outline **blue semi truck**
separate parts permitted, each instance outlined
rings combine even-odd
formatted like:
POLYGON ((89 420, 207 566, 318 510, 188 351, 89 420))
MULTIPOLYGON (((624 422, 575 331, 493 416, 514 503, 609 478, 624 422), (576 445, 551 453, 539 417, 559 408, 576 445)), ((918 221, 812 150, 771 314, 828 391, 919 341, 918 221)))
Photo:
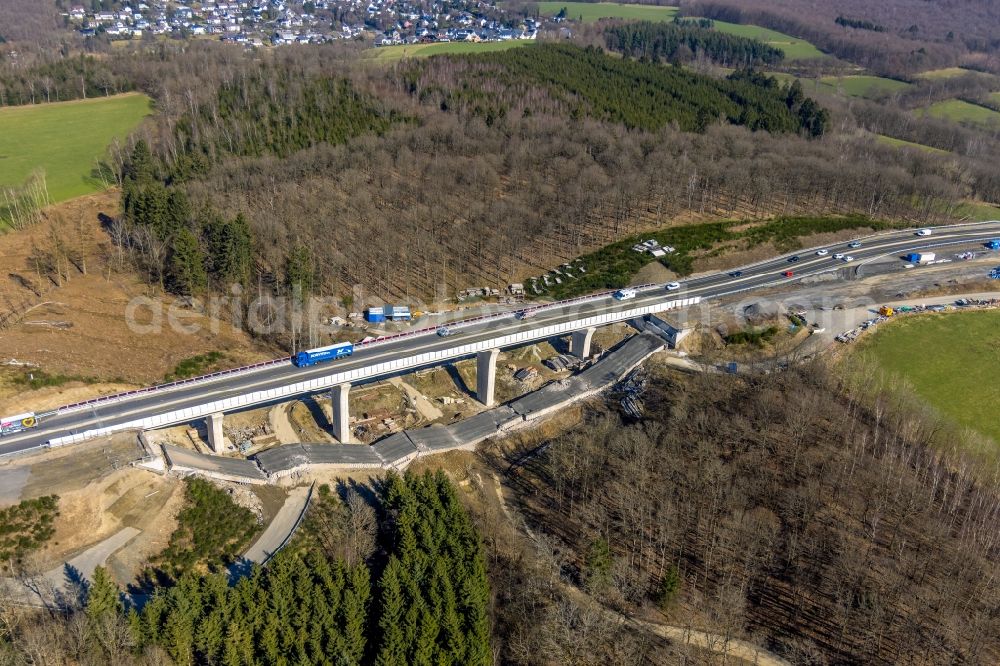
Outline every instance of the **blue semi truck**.
POLYGON ((292 363, 298 367, 307 367, 319 363, 346 357, 353 353, 353 344, 348 342, 344 342, 300 352, 292 357, 292 363))

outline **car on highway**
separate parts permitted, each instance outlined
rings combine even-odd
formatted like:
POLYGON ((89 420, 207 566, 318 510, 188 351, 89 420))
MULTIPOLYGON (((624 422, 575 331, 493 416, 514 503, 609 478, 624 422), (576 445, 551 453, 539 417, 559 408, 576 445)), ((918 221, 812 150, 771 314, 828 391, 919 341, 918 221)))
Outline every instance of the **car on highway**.
POLYGON ((448 327, 442 326, 436 329, 436 334, 441 337, 446 337, 452 334, 451 330, 448 327))
POLYGON ((637 293, 635 289, 625 288, 617 291, 612 294, 613 298, 617 300, 625 300, 635 298, 636 294, 637 293))
POLYGON ((523 320, 531 318, 535 315, 535 310, 523 310, 516 313, 515 318, 519 320, 523 320))
POLYGON ((820 249, 814 253, 818 256, 825 256, 829 254, 828 250, 824 249, 820 249))
POLYGON ((848 248, 855 249, 862 247, 862 243, 859 241, 852 241, 852 242, 848 244, 848 248))
POLYGON ((671 282, 666 285, 666 290, 671 291, 679 289, 681 285, 680 284, 679 282, 671 282))
POLYGON ((854 260, 853 256, 849 255, 845 255, 842 259, 842 261, 846 262, 850 262, 854 260))
POLYGON ((790 270, 787 270, 782 273, 783 277, 789 278, 793 277, 794 273, 790 270))
POLYGON ((834 254, 832 258, 835 260, 843 260, 846 255, 842 253, 836 253, 838 254, 834 254))
POLYGON ((793 263, 800 261, 800 257, 796 255, 788 258, 788 262, 793 263))
POLYGON ((740 277, 744 274, 743 273, 742 271, 737 270, 729 273, 729 277, 736 278, 740 277))
POLYGON ((918 230, 915 234, 915 235, 923 237, 929 236, 933 233, 931 229, 926 228, 918 230))

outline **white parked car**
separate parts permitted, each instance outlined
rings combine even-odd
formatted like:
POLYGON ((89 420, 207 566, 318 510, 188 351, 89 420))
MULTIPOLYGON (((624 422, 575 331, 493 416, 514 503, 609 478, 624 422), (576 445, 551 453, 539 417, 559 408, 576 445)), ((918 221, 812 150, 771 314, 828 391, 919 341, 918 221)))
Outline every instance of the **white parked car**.
POLYGON ((820 249, 814 253, 818 256, 824 256, 828 255, 828 250, 824 249, 820 249))
POLYGON ((930 229, 924 228, 926 229, 921 229, 916 232, 916 235, 919 236, 924 237, 932 235, 932 230, 930 229))
POLYGON ((679 289, 681 285, 680 284, 679 282, 671 282, 666 285, 666 290, 671 291, 679 289))
POLYGON ((841 253, 836 253, 838 254, 834 254, 832 258, 836 260, 843 260, 845 256, 845 255, 841 253))

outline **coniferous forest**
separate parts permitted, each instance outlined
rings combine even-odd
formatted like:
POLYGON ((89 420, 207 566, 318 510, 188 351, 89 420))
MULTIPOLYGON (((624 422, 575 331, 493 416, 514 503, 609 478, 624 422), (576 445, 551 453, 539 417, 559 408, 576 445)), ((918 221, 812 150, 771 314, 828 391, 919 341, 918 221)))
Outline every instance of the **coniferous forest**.
POLYGON ((114 583, 101 570, 88 593, 87 619, 104 630, 116 623, 124 628, 117 644, 107 646, 107 659, 129 653, 146 658, 162 650, 176 664, 377 664, 381 666, 406 666, 411 664, 484 665, 492 663, 489 614, 490 592, 480 538, 445 474, 388 475, 378 487, 379 547, 368 550, 366 559, 351 558, 339 546, 350 539, 351 512, 362 521, 371 507, 349 499, 346 505, 326 487, 321 488, 299 537, 267 563, 232 584, 231 573, 221 572, 205 575, 191 568, 169 586, 157 587, 139 608, 126 608, 114 583))
MULTIPOLYGON (((767 77, 739 72, 720 80, 677 67, 617 58, 597 48, 581 48, 569 45, 542 44, 529 48, 437 59, 412 65, 413 71, 404 73, 423 100, 440 98, 441 108, 469 111, 491 124, 517 108, 522 116, 561 108, 572 118, 589 118, 621 124, 628 128, 654 132, 673 122, 685 131, 701 132, 720 121, 774 133, 787 133, 805 129, 810 136, 822 136, 828 119, 819 107, 805 120, 798 114, 804 95, 790 96, 788 88, 767 77), (521 100, 538 100, 535 107, 521 100)), ((670 50, 654 43, 649 46, 650 55, 670 50)))
POLYGON ((725 66, 742 67, 773 65, 781 61, 785 55, 780 49, 757 40, 729 34, 708 28, 680 21, 672 23, 642 21, 609 26, 604 33, 606 48, 633 58, 644 58, 650 60, 676 63, 694 60, 700 55, 725 66))

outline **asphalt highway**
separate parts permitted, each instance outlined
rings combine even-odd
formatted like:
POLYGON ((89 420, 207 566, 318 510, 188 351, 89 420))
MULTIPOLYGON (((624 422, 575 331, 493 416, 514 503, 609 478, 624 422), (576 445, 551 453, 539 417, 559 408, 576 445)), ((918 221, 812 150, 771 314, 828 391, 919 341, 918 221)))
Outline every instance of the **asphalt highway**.
POLYGON ((300 369, 289 362, 128 397, 65 413, 42 417, 35 428, 0 438, 0 456, 22 452, 43 446, 52 438, 119 424, 168 411, 329 375, 335 372, 368 366, 386 360, 456 347, 460 345, 579 319, 591 315, 618 312, 679 298, 699 296, 704 299, 773 286, 810 276, 851 267, 876 258, 944 247, 980 245, 991 238, 1000 238, 1000 221, 980 224, 936 228, 931 236, 919 237, 911 230, 877 235, 862 239, 862 248, 848 249, 844 243, 825 247, 828 256, 816 256, 816 248, 799 252, 797 261, 791 263, 787 255, 723 273, 706 275, 682 281, 679 290, 667 291, 664 284, 641 289, 635 298, 621 301, 605 296, 566 304, 543 307, 531 318, 518 321, 512 313, 453 328, 452 335, 441 337, 432 332, 402 338, 367 347, 357 347, 353 356, 300 369), (831 258, 836 252, 854 256, 854 262, 847 263, 831 258), (787 270, 794 271, 791 279, 782 275, 787 270))

